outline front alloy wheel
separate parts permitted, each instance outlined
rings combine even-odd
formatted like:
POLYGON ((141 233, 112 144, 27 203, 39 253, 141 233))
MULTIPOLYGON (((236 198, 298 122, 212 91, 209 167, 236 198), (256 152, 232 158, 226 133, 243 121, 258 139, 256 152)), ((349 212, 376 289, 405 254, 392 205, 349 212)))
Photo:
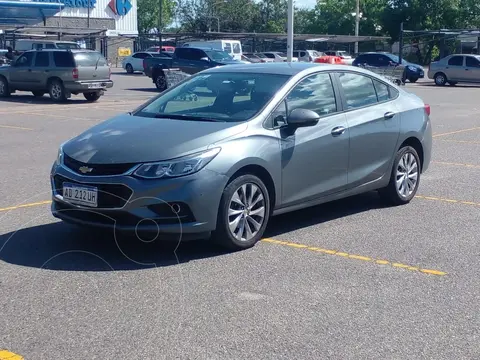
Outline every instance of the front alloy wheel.
POLYGON ((10 94, 9 86, 7 81, 4 77, 0 77, 0 97, 8 97, 10 94))
POLYGON ((250 241, 257 235, 263 224, 265 217, 265 200, 263 195, 258 186, 253 183, 245 183, 235 191, 230 201, 228 213, 229 228, 232 236, 233 236, 239 241, 250 241))
POLYGON ((264 184, 257 176, 246 174, 236 178, 224 189, 221 200, 218 215, 217 224, 217 228, 212 235, 214 239, 222 245, 232 250, 239 250, 248 248, 252 246, 261 239, 267 225, 270 214, 270 201, 268 192, 264 184))

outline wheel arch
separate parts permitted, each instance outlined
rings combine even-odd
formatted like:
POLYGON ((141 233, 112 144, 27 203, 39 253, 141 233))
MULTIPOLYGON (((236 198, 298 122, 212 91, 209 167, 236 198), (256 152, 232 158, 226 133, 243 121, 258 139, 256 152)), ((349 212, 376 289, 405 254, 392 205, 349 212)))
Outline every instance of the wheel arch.
POLYGON ((419 157, 420 161, 420 169, 423 170, 424 160, 424 151, 423 146, 421 142, 418 138, 414 136, 410 136, 402 142, 399 148, 399 150, 403 148, 404 147, 409 146, 413 147, 416 151, 419 157))
POLYGON ((229 179, 228 178, 227 187, 233 180, 242 175, 249 174, 256 176, 262 181, 267 189, 270 201, 270 212, 273 212, 275 206, 278 202, 277 195, 278 197, 279 192, 276 188, 275 183, 271 174, 266 167, 257 162, 245 163, 243 162, 234 166, 227 175, 229 179))

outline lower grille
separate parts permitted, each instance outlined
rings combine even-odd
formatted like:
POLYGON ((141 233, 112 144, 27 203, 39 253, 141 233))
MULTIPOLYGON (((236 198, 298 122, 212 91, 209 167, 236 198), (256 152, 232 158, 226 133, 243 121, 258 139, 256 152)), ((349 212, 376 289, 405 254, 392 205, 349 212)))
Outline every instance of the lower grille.
POLYGON ((123 207, 131 196, 133 192, 130 188, 125 185, 121 184, 82 183, 69 179, 60 175, 54 175, 54 183, 55 189, 58 194, 63 196, 63 183, 66 182, 74 184, 82 185, 95 186, 98 190, 98 208, 119 208, 123 207))

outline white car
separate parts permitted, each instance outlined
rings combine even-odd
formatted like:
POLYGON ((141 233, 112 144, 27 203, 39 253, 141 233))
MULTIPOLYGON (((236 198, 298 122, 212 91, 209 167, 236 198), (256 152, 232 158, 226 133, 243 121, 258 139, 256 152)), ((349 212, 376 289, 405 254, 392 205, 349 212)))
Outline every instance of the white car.
MULTIPOLYGON (((276 62, 286 62, 287 60, 287 54, 282 52, 262 52, 262 54, 266 56, 268 58, 272 59, 276 62)), ((298 58, 296 57, 292 57, 292 62, 298 62, 298 58)))
POLYGON ((316 50, 294 50, 293 52, 293 56, 298 58, 298 61, 303 62, 313 62, 318 58, 325 55, 324 53, 315 51, 316 50))
POLYGON ((157 52, 137 52, 123 59, 122 64, 123 69, 125 69, 127 73, 132 74, 135 72, 144 72, 143 64, 143 60, 148 57, 165 57, 169 55, 164 52, 161 53, 157 52))

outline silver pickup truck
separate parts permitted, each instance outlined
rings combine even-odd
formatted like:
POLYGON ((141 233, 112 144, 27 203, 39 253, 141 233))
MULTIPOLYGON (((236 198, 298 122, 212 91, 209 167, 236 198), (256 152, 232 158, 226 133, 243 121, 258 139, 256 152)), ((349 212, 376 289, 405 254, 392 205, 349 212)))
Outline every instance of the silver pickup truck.
POLYGON ((57 102, 64 101, 74 95, 83 94, 87 101, 96 101, 103 95, 105 90, 112 87, 111 72, 106 60, 99 52, 81 49, 69 49, 65 50, 55 49, 45 49, 41 50, 34 50, 25 52, 20 56, 9 66, 0 66, 0 97, 7 97, 16 91, 31 91, 35 97, 40 97, 49 92, 51 99, 57 102))

